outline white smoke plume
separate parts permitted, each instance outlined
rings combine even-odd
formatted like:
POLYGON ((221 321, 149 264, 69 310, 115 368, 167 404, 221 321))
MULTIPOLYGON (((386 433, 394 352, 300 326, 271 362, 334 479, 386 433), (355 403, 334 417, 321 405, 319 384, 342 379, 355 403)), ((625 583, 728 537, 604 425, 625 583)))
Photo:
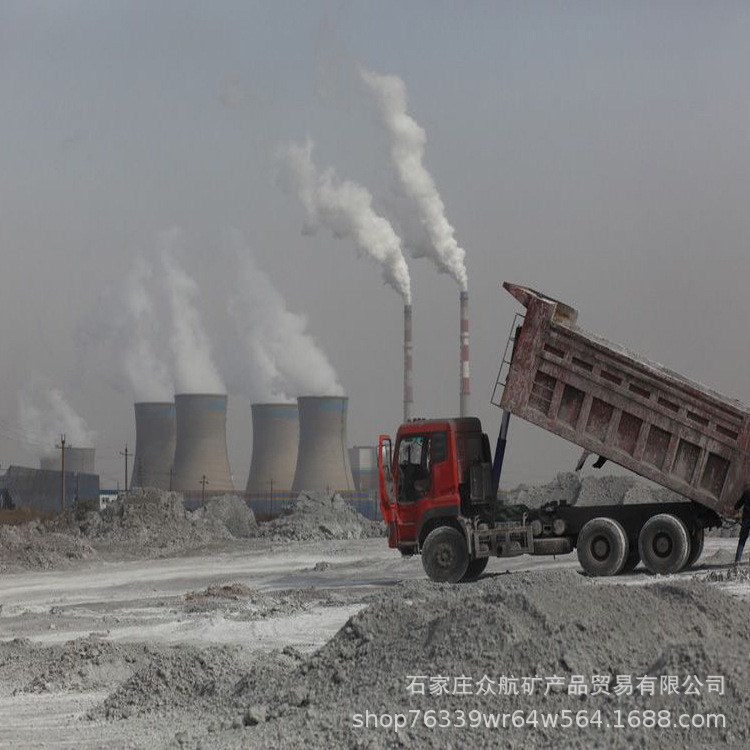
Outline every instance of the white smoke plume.
POLYGON ((447 221, 444 205, 431 175, 423 164, 426 136, 424 129, 408 114, 406 86, 400 77, 392 75, 382 75, 360 68, 360 74, 367 88, 375 98, 381 119, 389 137, 391 158, 403 190, 417 205, 421 222, 430 239, 430 248, 412 247, 416 258, 427 254, 440 271, 449 274, 463 290, 467 289, 468 281, 465 263, 465 252, 457 243, 453 226, 447 221))
POLYGON ((61 435, 65 434, 67 444, 78 447, 90 447, 94 444, 96 433, 89 429, 84 419, 78 415, 59 389, 45 385, 33 379, 31 385, 19 394, 19 423, 28 440, 33 443, 53 448, 59 440, 61 435))
POLYGON ((351 238, 358 249, 381 265, 384 281, 402 296, 405 303, 411 303, 411 288, 409 270, 403 254, 401 241, 389 221, 375 211, 372 205, 372 195, 366 188, 352 181, 339 179, 332 167, 321 172, 317 169, 312 159, 313 142, 309 138, 305 145, 291 144, 282 155, 283 167, 282 182, 296 191, 306 211, 307 221, 304 231, 313 232, 322 224, 327 227, 336 239, 351 238))
POLYGON ((183 232, 178 228, 173 228, 160 234, 158 240, 159 253, 164 274, 164 284, 168 298, 172 324, 170 340, 174 359, 175 383, 178 392, 205 392, 226 393, 226 387, 213 361, 210 344, 196 302, 199 290, 195 280, 184 270, 179 257, 179 250, 183 240, 183 232))
POLYGON ((127 340, 123 365, 134 395, 137 401, 166 401, 172 399, 174 391, 173 383, 168 367, 156 354, 156 314, 151 287, 153 280, 153 269, 142 257, 138 257, 126 280, 124 291, 127 326, 126 332, 127 340))
POLYGON ((247 355, 240 366, 244 376, 239 386, 252 401, 292 401, 299 395, 343 395, 344 391, 335 370, 325 354, 307 329, 308 322, 305 316, 290 311, 284 298, 274 285, 267 273, 260 268, 240 232, 232 231, 228 237, 239 270, 236 276, 240 291, 230 296, 228 307, 247 355))

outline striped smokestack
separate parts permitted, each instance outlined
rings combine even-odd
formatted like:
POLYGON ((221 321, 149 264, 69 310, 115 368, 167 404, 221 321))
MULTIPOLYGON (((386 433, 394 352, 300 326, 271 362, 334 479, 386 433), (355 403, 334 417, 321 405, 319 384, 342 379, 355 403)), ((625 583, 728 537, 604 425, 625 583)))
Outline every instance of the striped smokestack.
POLYGON ((413 367, 412 354, 413 350, 412 337, 412 307, 409 303, 404 306, 404 371, 403 394, 403 418, 404 422, 408 421, 412 416, 413 398, 413 367))
POLYGON ((469 328, 468 295, 467 291, 460 292, 460 408, 459 412, 461 417, 469 416, 470 377, 469 354, 469 328))

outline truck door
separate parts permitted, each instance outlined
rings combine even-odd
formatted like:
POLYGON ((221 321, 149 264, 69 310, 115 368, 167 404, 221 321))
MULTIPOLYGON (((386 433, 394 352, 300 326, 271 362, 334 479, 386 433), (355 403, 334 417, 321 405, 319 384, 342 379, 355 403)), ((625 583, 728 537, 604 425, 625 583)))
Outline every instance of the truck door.
POLYGON ((444 494, 446 479, 445 475, 447 433, 437 433, 405 436, 400 441, 397 450, 397 492, 396 513, 399 544, 408 544, 416 541, 416 534, 419 521, 427 509, 433 506, 436 497, 444 494))

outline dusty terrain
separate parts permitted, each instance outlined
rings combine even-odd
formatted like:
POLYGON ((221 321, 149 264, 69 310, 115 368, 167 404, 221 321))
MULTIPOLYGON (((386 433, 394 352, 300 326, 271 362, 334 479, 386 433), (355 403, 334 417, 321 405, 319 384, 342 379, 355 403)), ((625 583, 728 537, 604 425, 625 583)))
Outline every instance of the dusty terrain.
POLYGON ((733 551, 732 539, 710 539, 696 569, 669 577, 652 577, 641 570, 612 579, 583 578, 576 557, 493 559, 479 582, 454 587, 427 582, 419 558, 402 558, 368 527, 323 525, 316 535, 294 518, 260 531, 226 501, 211 534, 202 535, 200 520, 173 508, 166 516, 177 528, 199 526, 200 532, 151 555, 133 554, 154 542, 132 518, 129 550, 113 548, 109 533, 89 531, 74 537, 92 550, 81 557, 30 559, 21 548, 0 578, 0 699, 4 719, 0 728, 0 747, 153 748, 337 748, 514 746, 535 748, 748 747, 750 736, 746 635, 750 614, 750 575, 727 570, 733 551), (617 711, 668 710, 691 714, 724 713, 724 728, 489 728, 409 726, 401 730, 354 727, 356 713, 389 714, 441 710, 456 723, 458 712, 507 713, 515 711, 599 711, 611 721, 617 711), (724 694, 676 695, 569 696, 566 690, 515 695, 476 694, 476 682, 486 679, 631 674, 634 683, 646 676, 725 677, 724 694), (471 679, 472 694, 429 695, 438 676, 471 679), (411 695, 408 675, 426 677, 426 695, 411 695), (364 538, 330 538, 355 534, 364 538))

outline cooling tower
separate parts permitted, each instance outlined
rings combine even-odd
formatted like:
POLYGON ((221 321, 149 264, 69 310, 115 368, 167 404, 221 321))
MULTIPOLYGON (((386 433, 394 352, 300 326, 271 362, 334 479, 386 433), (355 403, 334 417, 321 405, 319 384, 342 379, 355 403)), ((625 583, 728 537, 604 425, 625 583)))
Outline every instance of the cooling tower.
POLYGON ((246 489, 248 493, 263 494, 273 492, 290 492, 294 478, 297 461, 299 436, 299 414, 297 404, 277 403, 252 404, 253 443, 251 465, 246 489))
POLYGON ((212 493, 233 491, 227 448, 226 435, 227 396, 222 394, 177 394, 175 398, 176 432, 172 487, 176 491, 197 491, 202 489, 202 477, 206 476, 206 490, 212 493))
POLYGON ((403 355, 404 365, 403 404, 403 418, 404 422, 408 421, 412 416, 413 399, 412 358, 413 347, 412 340, 412 306, 408 304, 404 306, 404 351, 403 355))
MULTIPOLYGON (((95 474, 95 448, 91 447, 75 447, 66 445, 65 450, 65 472, 78 473, 95 474)), ((61 450, 54 452, 40 458, 40 469, 44 470, 61 471, 61 450)))
POLYGON ((470 377, 469 356, 469 323, 468 300, 468 292, 462 291, 460 294, 460 407, 459 412, 461 417, 469 416, 470 377))
POLYGON ((299 443, 297 464, 292 489, 295 493, 302 490, 327 491, 349 491, 354 489, 347 448, 347 417, 348 397, 337 397, 307 396, 298 398, 299 416, 299 443))
POLYGON ((135 487, 154 487, 162 489, 170 489, 170 482, 175 450, 175 405, 171 402, 140 402, 134 404, 136 432, 136 444, 130 486, 135 487))

